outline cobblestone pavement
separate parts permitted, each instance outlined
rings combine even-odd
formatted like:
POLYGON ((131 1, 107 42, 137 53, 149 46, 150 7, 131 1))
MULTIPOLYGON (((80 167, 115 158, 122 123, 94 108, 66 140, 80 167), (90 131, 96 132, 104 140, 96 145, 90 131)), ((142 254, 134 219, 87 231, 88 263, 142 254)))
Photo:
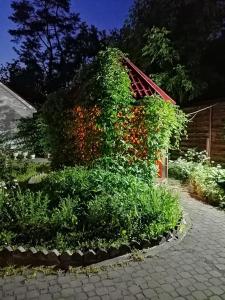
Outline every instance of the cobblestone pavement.
POLYGON ((225 213, 193 199, 187 193, 182 193, 182 204, 186 212, 188 212, 192 222, 192 227, 182 241, 173 243, 171 247, 166 250, 160 251, 153 255, 149 255, 144 261, 136 262, 130 262, 126 265, 114 268, 110 268, 97 274, 91 274, 88 276, 82 274, 77 276, 69 274, 63 275, 52 275, 48 276, 42 275, 35 279, 24 280, 21 276, 0 279, 0 299, 8 300, 15 299, 40 299, 44 300, 51 299, 87 299, 96 300, 101 299, 105 300, 110 299, 125 299, 129 300, 136 299, 163 299, 167 300, 174 299, 180 300, 187 299, 193 300, 210 299, 214 300, 225 299, 225 213))

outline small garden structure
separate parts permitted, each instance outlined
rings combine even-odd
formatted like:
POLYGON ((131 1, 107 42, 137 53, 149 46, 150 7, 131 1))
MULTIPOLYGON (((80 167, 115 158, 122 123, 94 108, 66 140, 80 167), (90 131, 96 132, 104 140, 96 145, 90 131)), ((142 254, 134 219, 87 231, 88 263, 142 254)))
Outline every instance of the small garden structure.
POLYGON ((45 107, 46 117, 48 121, 52 143, 53 162, 56 166, 80 164, 85 165, 99 158, 117 154, 124 156, 130 155, 134 159, 160 164, 169 147, 176 147, 178 143, 186 122, 185 114, 180 111, 171 98, 164 92, 149 78, 134 65, 117 49, 109 49, 99 53, 97 60, 81 72, 76 80, 75 86, 67 95, 60 93, 51 95, 45 107), (174 141, 169 143, 172 136, 174 141))

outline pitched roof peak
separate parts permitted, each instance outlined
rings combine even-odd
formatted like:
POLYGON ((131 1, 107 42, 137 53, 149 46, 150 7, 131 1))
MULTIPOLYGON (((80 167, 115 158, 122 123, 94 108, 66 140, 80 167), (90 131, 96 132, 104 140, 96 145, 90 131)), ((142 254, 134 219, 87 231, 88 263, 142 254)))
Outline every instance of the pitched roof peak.
POLYGON ((156 93, 157 94, 163 99, 167 101, 171 102, 175 104, 175 101, 168 95, 158 86, 143 72, 128 59, 128 58, 124 57, 124 63, 128 70, 128 73, 131 80, 131 87, 133 92, 136 99, 141 99, 145 97, 146 96, 150 96, 156 93))

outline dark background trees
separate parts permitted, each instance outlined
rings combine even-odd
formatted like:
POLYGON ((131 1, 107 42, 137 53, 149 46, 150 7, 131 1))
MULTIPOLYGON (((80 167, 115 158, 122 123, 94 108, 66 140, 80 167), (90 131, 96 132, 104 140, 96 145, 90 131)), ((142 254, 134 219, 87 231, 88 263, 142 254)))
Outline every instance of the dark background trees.
MULTIPOLYGON (((132 59, 143 68, 148 74, 155 73, 174 72, 173 68, 179 63, 182 67, 186 74, 185 79, 191 80, 193 88, 188 90, 187 94, 183 88, 182 100, 179 95, 173 85, 169 90, 170 94, 178 100, 186 101, 198 97, 217 97, 224 96, 225 92, 225 60, 223 55, 225 44, 224 34, 225 8, 225 0, 207 0, 185 0, 181 1, 177 0, 135 0, 130 12, 129 16, 121 32, 125 50, 129 53, 132 59), (155 53, 165 50, 158 42, 158 50, 157 45, 150 44, 147 34, 153 27, 164 28, 169 32, 167 36, 169 45, 176 51, 176 61, 171 63, 171 65, 165 64, 163 66, 150 63, 153 56, 152 51, 149 51, 149 55, 143 55, 143 49, 155 47, 155 53)), ((162 60, 168 59, 168 53, 165 51, 162 60)), ((165 82, 161 85, 168 90, 168 84, 165 82)), ((173 81, 177 74, 170 74, 173 81)), ((180 85, 179 79, 176 85, 180 85)))
POLYGON ((104 33, 99 32, 97 28, 93 26, 89 26, 84 22, 82 22, 78 14, 71 12, 69 0, 14 0, 11 5, 14 13, 9 17, 16 25, 15 29, 9 30, 15 44, 14 48, 17 54, 17 58, 13 63, 8 63, 2 71, 3 80, 23 97, 30 100, 34 105, 40 105, 45 101, 46 95, 58 89, 67 87, 70 83, 76 70, 80 68, 82 64, 86 63, 94 57, 101 48, 101 39, 103 39, 104 33))
POLYGON ((13 90, 39 107, 46 99, 46 95, 59 89, 69 87, 74 77, 82 66, 95 58, 98 51, 109 45, 120 48, 123 52, 127 53, 132 60, 149 75, 176 100, 181 103, 198 98, 213 98, 225 96, 225 61, 224 57, 225 43, 225 0, 135 0, 128 17, 121 30, 115 30, 109 34, 83 22, 77 13, 72 12, 70 6, 70 0, 14 0, 12 2, 13 14, 9 17, 15 24, 15 28, 9 31, 15 43, 15 50, 18 56, 14 61, 7 64, 1 69, 0 80, 5 81, 13 90))

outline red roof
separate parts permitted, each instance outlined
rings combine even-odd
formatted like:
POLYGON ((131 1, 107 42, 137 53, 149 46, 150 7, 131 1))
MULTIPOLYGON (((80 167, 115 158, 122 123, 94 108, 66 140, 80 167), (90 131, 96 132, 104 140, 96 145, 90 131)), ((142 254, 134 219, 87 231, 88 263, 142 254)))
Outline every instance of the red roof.
POLYGON ((169 101, 175 104, 175 101, 169 96, 158 86, 145 74, 127 58, 124 58, 125 64, 128 70, 128 73, 131 80, 131 87, 134 94, 134 96, 137 100, 140 99, 144 98, 146 96, 150 96, 154 94, 158 94, 160 97, 166 101, 169 101))

